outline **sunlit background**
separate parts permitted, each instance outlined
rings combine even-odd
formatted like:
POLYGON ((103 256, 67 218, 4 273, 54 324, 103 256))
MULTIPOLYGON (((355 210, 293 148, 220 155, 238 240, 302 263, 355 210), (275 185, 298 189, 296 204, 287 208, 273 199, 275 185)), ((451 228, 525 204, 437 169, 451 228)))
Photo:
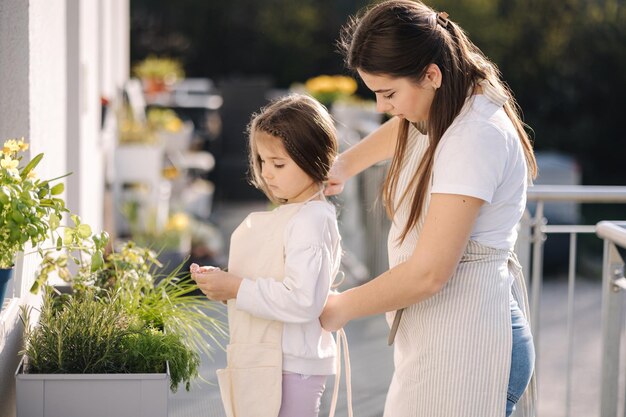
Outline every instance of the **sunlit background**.
MULTIPOLYGON (((36 171, 40 178, 54 178, 70 172, 58 197, 96 233, 107 231, 112 239, 106 251, 118 251, 130 240, 156 251, 164 273, 183 276, 191 262, 227 266, 229 234, 249 211, 269 209, 268 201, 247 180, 246 126, 252 114, 271 99, 293 91, 311 94, 327 106, 337 124, 342 150, 374 130, 386 118, 373 110, 373 94, 344 66, 336 45, 341 26, 355 13, 372 2, 363 0, 28 0, 0 0, 0 141, 24 136, 30 147, 24 154, 24 162, 43 152, 44 156, 36 171)), ((626 144, 623 123, 626 106, 626 2, 622 0, 426 0, 436 11, 446 11, 497 66, 514 93, 534 141, 540 170, 536 189, 529 192, 528 215, 521 223, 517 250, 529 282, 536 315, 532 318, 538 347, 539 417, 615 417, 612 407, 624 409, 624 360, 606 354, 603 329, 611 316, 618 336, 623 327, 621 303, 609 315, 606 300, 621 294, 601 281, 618 277, 620 263, 603 255, 608 243, 596 234, 597 221, 626 219, 626 144), (583 186, 561 196, 559 186, 583 186), (592 186, 616 186, 601 191, 592 186)), ((344 253, 342 267, 347 279, 342 289, 365 282, 387 269, 386 236, 389 225, 380 203, 380 184, 387 168, 383 163, 366 171, 336 199, 344 253)), ((42 261, 35 250, 15 256, 15 266, 0 313, 0 417, 15 417, 16 390, 15 374, 24 344, 20 305, 38 306, 42 297, 29 291, 42 261)), ((385 345, 387 326, 380 315, 351 323, 346 329, 352 354, 355 416, 380 416, 392 370, 392 350, 385 345)), ((169 416, 224 415, 216 386, 199 382, 190 392, 169 393, 169 416)), ((211 356, 203 356, 201 375, 215 384, 215 369, 224 366, 225 353, 217 347, 211 356)), ((76 271, 64 271, 61 277, 51 273, 49 282, 59 288, 69 288, 76 271)), ((330 395, 323 396, 322 413, 328 412, 330 395)), ((339 415, 345 415, 344 393, 340 395, 339 415)), ((20 395, 34 405, 34 394, 20 395)))

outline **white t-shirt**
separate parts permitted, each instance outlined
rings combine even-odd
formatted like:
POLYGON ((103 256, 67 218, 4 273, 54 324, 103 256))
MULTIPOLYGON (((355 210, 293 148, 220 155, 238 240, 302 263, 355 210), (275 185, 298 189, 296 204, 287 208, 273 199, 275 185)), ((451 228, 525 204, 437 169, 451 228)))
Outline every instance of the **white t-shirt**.
POLYGON ((501 105, 490 100, 484 95, 474 95, 469 98, 459 115, 444 134, 437 148, 434 161, 431 194, 436 193, 457 194, 475 197, 486 201, 481 208, 470 238, 488 246, 503 249, 513 249, 517 236, 516 226, 525 209, 527 184, 527 166, 522 146, 516 130, 501 105))
POLYGON ((269 277, 253 280, 244 278, 239 289, 236 300, 237 308, 259 317, 283 322, 283 370, 296 373, 311 375, 330 375, 335 373, 336 346, 332 335, 321 327, 319 318, 327 299, 331 285, 339 270, 341 257, 341 248, 335 209, 333 205, 325 201, 308 201, 291 219, 284 231, 285 253, 285 275, 282 282, 269 277))

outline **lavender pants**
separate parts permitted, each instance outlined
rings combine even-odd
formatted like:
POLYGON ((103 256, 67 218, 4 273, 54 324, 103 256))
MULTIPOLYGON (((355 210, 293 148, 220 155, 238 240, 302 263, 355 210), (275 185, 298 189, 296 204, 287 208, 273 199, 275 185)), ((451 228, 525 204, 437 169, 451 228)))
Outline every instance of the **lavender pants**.
POLYGON ((278 417, 318 417, 320 406, 321 398, 325 388, 327 376, 323 375, 304 375, 293 373, 283 373, 282 394, 282 400, 280 412, 278 417))

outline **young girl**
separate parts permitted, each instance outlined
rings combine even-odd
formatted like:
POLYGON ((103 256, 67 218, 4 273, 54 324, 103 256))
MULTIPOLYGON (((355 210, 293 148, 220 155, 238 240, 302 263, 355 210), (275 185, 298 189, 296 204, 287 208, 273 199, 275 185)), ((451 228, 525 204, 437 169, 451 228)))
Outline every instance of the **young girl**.
POLYGON ((365 85, 376 94, 378 110, 393 116, 386 124, 340 155, 332 170, 326 193, 338 193, 347 179, 381 160, 392 159, 384 191, 385 202, 392 221, 388 244, 390 269, 366 284, 330 297, 321 318, 324 329, 342 328, 350 319, 388 311, 394 345, 394 374, 388 392, 384 415, 390 417, 509 417, 517 403, 521 416, 533 416, 533 383, 527 391, 533 372, 534 348, 527 318, 527 297, 521 270, 513 249, 517 237, 516 226, 525 208, 527 186, 537 170, 533 151, 512 96, 495 67, 445 13, 438 13, 418 1, 392 0, 376 4, 347 26, 341 41, 348 67, 358 72, 365 85))
POLYGON ((272 211, 251 213, 232 235, 227 272, 211 267, 192 265, 191 272, 200 289, 212 300, 228 300, 230 340, 227 350, 227 368, 218 372, 218 379, 227 417, 318 417, 321 396, 324 391, 327 375, 335 374, 336 346, 332 335, 321 328, 319 317, 327 299, 331 284, 339 269, 341 252, 335 209, 325 198, 322 189, 337 152, 336 133, 331 119, 325 108, 312 98, 301 95, 291 95, 273 102, 252 118, 249 128, 249 158, 252 183, 264 192, 271 201, 280 205, 272 211))

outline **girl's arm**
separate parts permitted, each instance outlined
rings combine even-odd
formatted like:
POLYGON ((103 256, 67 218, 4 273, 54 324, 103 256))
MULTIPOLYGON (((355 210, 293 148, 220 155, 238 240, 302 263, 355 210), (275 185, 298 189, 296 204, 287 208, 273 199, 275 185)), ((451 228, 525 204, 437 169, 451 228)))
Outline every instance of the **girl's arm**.
POLYGON ((393 117, 359 142, 348 149, 339 155, 331 170, 325 191, 326 195, 332 195, 340 193, 343 189, 344 185, 347 180, 373 165, 384 160, 390 159, 394 154, 400 122, 400 119, 393 117))
POLYGON ((367 283, 330 297, 320 319, 324 328, 331 331, 341 328, 350 320, 361 317, 399 309, 426 299, 437 293, 453 275, 464 251, 480 209, 484 201, 474 197, 452 194, 432 194, 429 207, 421 233, 411 257, 406 261, 389 270, 367 283))
POLYGON ((236 299, 237 307, 258 317, 290 323, 305 323, 317 319, 321 313, 326 301, 331 283, 333 279, 340 248, 331 238, 332 232, 329 228, 336 228, 334 212, 319 210, 320 206, 306 205, 293 218, 286 232, 284 277, 281 282, 269 277, 259 277, 255 280, 243 278, 216 268, 192 268, 192 278, 197 282, 198 286, 209 299, 218 300, 236 299))
POLYGON ((322 205, 305 205, 292 219, 285 232, 285 256, 284 277, 282 282, 271 278, 251 280, 247 279, 243 280, 236 297, 237 308, 246 311, 255 316, 290 323, 306 323, 318 319, 325 304, 338 262, 340 249, 336 235, 336 222, 334 212, 322 205))

